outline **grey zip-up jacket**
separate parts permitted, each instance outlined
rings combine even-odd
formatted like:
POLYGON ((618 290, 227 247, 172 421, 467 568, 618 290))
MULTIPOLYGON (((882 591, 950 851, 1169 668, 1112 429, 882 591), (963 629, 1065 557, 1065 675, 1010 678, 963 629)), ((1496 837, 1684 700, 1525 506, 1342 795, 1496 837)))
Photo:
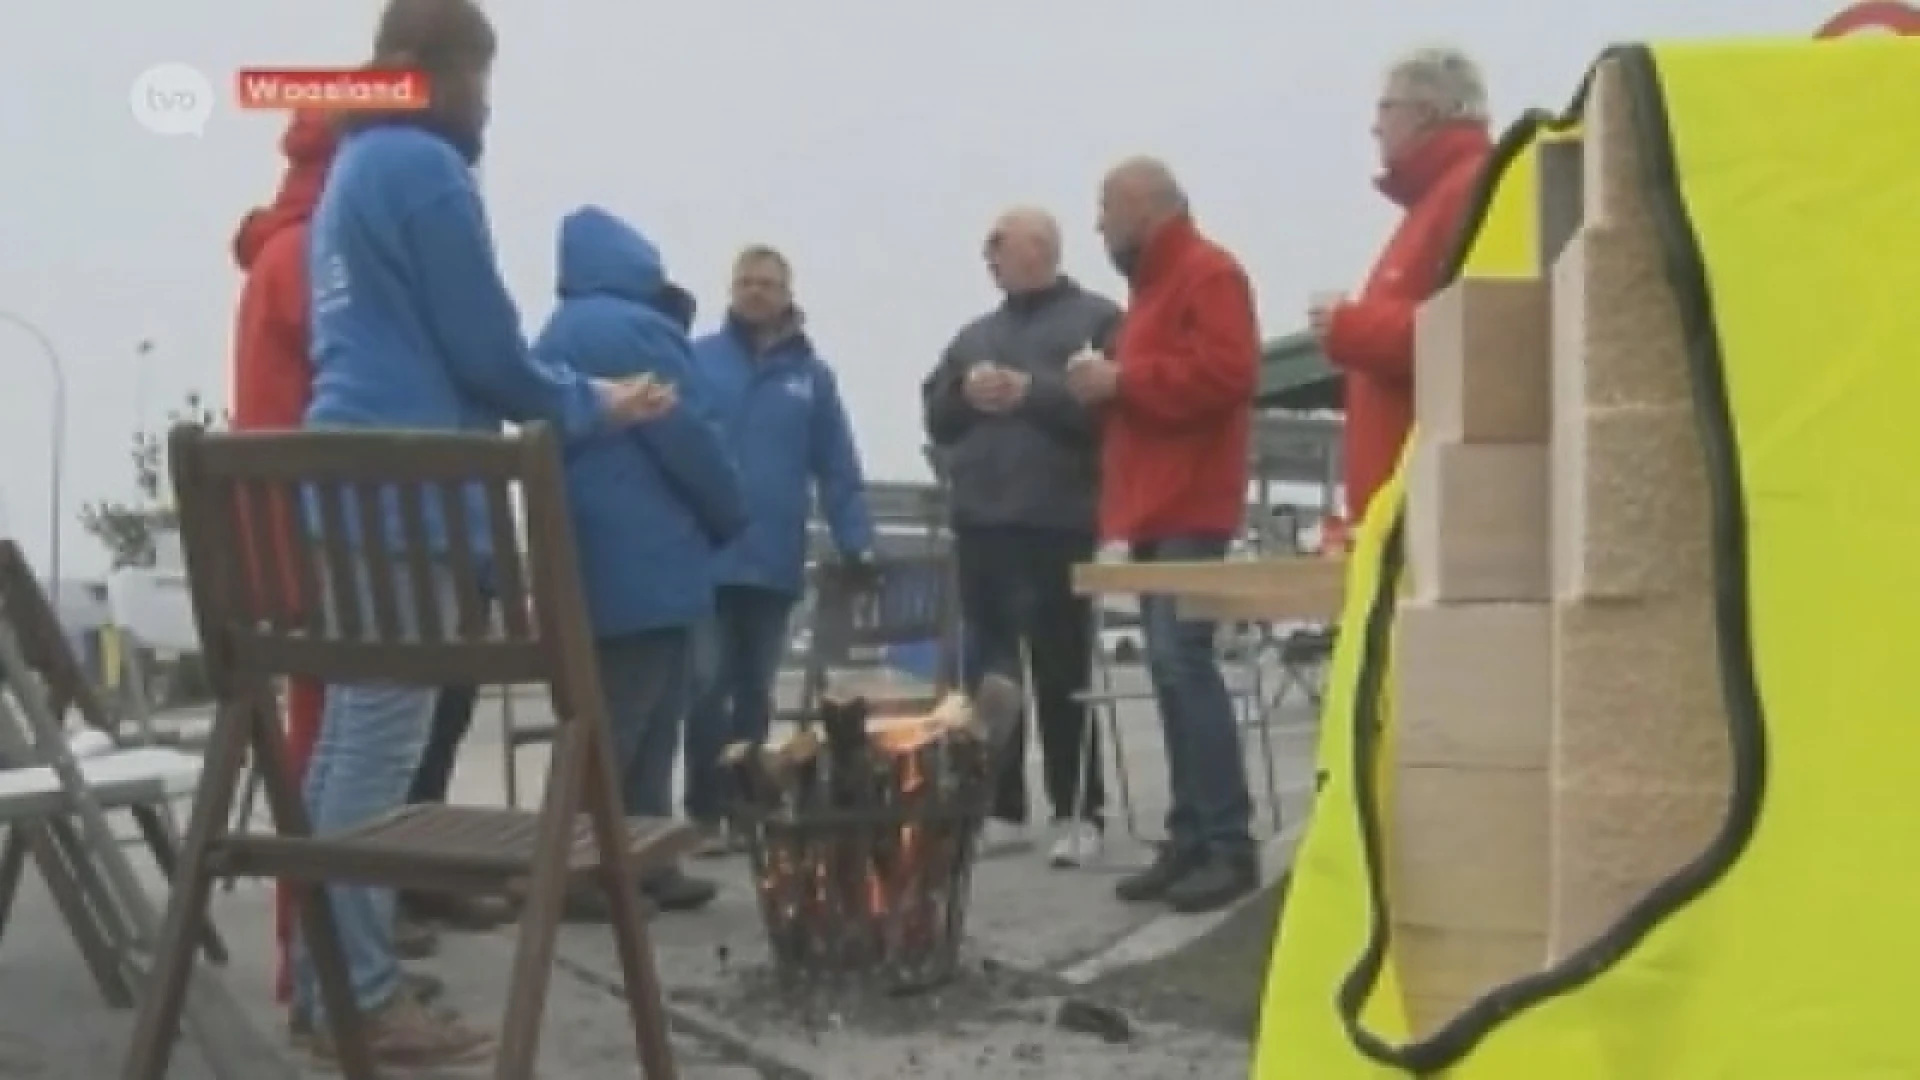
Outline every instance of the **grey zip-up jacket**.
POLYGON ((1099 431, 1096 417, 1070 396, 1065 383, 1065 364, 1084 347, 1109 349, 1122 313, 1114 303, 1062 276, 1053 286, 1035 293, 1015 295, 959 332, 923 385, 924 424, 931 442, 942 451, 950 484, 954 522, 961 526, 1019 526, 1095 532, 1099 481, 1099 431), (962 387, 971 368, 986 361, 1025 372, 1031 377, 1027 396, 1013 412, 997 415, 976 410, 966 399, 962 387))

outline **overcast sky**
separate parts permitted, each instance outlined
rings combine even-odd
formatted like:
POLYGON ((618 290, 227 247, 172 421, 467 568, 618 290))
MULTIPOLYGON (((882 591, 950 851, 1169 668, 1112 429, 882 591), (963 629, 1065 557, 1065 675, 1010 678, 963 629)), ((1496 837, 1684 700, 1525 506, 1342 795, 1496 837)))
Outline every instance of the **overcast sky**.
MULTIPOLYGON (((554 225, 566 210, 594 201, 631 218, 663 245, 672 271, 702 298, 704 327, 721 311, 729 257, 745 242, 768 241, 790 252, 816 340, 840 373, 871 476, 920 477, 917 383, 956 325, 994 301, 978 255, 989 218, 1006 203, 1040 203, 1061 215, 1070 271, 1092 286, 1119 293, 1092 228, 1101 170, 1132 152, 1166 156, 1189 188, 1202 226, 1238 253, 1254 275, 1269 335, 1297 329, 1307 293, 1350 285, 1364 270, 1392 216, 1368 183, 1373 169, 1368 131, 1382 66, 1405 47, 1437 41, 1461 44, 1482 58, 1502 120, 1531 104, 1561 105, 1593 54, 1614 40, 1808 32, 1836 7, 1834 0, 1508 0, 1173 3, 1118 0, 928 4, 880 0, 720 0, 703 4, 592 0, 492 0, 502 39, 486 185, 505 270, 531 330, 550 309, 554 225)), ((364 59, 377 5, 369 0, 0 0, 0 310, 32 320, 55 342, 69 380, 65 572, 99 571, 105 558, 72 518, 82 501, 131 493, 126 438, 138 421, 154 424, 191 388, 225 400, 235 274, 228 244, 238 216, 274 191, 280 118, 233 111, 230 80, 237 67, 349 63, 364 59), (207 71, 223 96, 203 138, 155 136, 133 122, 128 91, 141 71, 167 61, 207 71)), ((36 561, 47 549, 51 385, 44 358, 30 336, 0 324, 0 501, 36 561)))

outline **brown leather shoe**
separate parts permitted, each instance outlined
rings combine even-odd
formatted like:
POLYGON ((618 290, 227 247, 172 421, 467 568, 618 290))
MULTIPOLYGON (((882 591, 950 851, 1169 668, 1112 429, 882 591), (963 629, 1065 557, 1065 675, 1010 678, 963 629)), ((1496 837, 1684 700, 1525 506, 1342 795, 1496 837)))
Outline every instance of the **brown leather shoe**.
MULTIPOLYGON (((363 1017, 372 1058, 376 1065, 404 1068, 431 1068, 475 1064, 487 1060, 494 1051, 494 1037, 464 1024, 452 1012, 431 1010, 403 988, 383 1006, 363 1017)), ((335 1063, 340 1057, 331 1030, 314 1031, 311 1041, 313 1055, 324 1063, 335 1063)))
MULTIPOLYGON (((407 971, 402 973, 401 992, 412 996, 421 1003, 430 1005, 444 996, 445 984, 439 977, 428 973, 407 971)), ((287 1033, 290 1046, 299 1051, 312 1050, 314 1033, 312 1018, 304 1009, 289 1006, 287 1021, 287 1033)))

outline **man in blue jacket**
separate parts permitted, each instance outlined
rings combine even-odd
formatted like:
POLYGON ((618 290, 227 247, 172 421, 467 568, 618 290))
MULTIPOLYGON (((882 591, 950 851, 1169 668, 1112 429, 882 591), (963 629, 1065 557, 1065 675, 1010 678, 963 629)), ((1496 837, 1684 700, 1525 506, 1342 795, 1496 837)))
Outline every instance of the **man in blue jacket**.
MULTIPOLYGON (((739 534, 746 523, 736 468, 716 429, 701 387, 691 376, 693 359, 687 333, 693 312, 692 297, 667 279, 659 251, 636 230, 603 210, 587 207, 567 217, 561 226, 558 255, 560 304, 534 345, 543 360, 598 378, 647 377, 672 390, 677 402, 670 411, 628 430, 601 433, 569 449, 566 469, 580 572, 598 645, 600 669, 629 816, 670 818, 674 766, 691 687, 690 628, 713 612, 715 552, 739 534)), ((642 890, 664 911, 700 909, 714 898, 716 886, 673 869, 641 881, 642 890)), ((570 915, 601 920, 608 914, 603 892, 593 888, 569 896, 570 915)))
MULTIPOLYGON (((637 422, 671 408, 671 395, 645 380, 599 381, 534 362, 521 331, 519 316, 501 278, 473 169, 481 154, 490 70, 497 44, 492 25, 474 0, 389 0, 376 31, 371 69, 422 71, 433 89, 430 108, 342 114, 343 139, 309 227, 309 277, 313 395, 304 421, 308 427, 498 432, 504 423, 550 422, 572 440, 637 422)), ((305 799, 316 832, 348 830, 401 807, 420 759, 437 693, 431 688, 380 683, 328 685, 319 740, 305 781, 305 799)), ((403 979, 394 947, 393 891, 336 885, 327 891, 376 1064, 436 1069, 490 1056, 492 1039, 441 1008, 429 1008, 403 979)), ((337 1058, 303 940, 297 943, 292 1028, 323 1060, 337 1058)), ((473 514, 476 553, 492 551, 483 514, 473 514)), ((430 535, 444 545, 448 523, 437 513, 429 523, 430 535)), ((451 600, 451 580, 436 572, 435 591, 451 600)))
POLYGON ((729 742, 764 739, 770 726, 776 675, 787 646, 790 614, 804 587, 810 513, 816 496, 838 553, 848 561, 870 561, 874 537, 858 452, 833 372, 815 351, 793 299, 791 267, 782 253, 755 245, 736 258, 726 325, 694 343, 695 359, 740 470, 748 527, 720 556, 714 614, 696 645, 696 702, 688 722, 685 812, 708 833, 707 854, 724 851, 721 824, 726 797, 719 757, 729 742))

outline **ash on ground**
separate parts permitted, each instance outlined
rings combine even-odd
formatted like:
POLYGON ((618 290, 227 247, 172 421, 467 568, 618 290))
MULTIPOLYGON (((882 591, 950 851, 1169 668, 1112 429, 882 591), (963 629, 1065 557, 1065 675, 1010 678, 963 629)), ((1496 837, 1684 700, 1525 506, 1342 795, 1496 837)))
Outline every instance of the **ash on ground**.
POLYGON ((846 975, 808 979, 783 978, 769 965, 734 966, 728 983, 713 995, 710 1005, 741 1025, 786 1027, 814 1033, 843 1032, 883 1035, 938 1033, 1045 998, 1058 991, 1048 980, 1006 967, 984 957, 963 957, 951 978, 936 986, 909 991, 890 986, 882 976, 846 975))

